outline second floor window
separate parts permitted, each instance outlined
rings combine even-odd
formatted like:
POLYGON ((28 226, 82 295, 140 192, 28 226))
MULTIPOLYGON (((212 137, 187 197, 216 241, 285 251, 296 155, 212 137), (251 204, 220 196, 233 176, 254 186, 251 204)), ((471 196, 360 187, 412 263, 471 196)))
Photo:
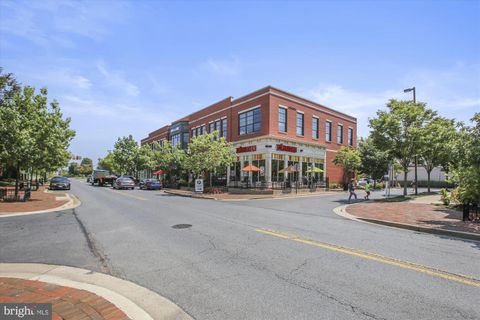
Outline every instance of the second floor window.
POLYGON ((326 138, 325 136, 326 141, 331 142, 332 128, 332 123, 329 121, 327 121, 326 124, 326 138))
POLYGON ((297 115, 296 130, 296 134, 299 135, 303 136, 304 134, 304 114, 298 112, 297 115))
POLYGON ((337 128, 337 142, 338 144, 342 144, 343 142, 343 125, 338 125, 337 128))
POLYGON ((312 119, 312 138, 317 139, 319 138, 319 119, 314 117, 312 119))
POLYGON ((239 135, 247 134, 256 132, 260 131, 261 127, 261 112, 260 114, 261 108, 257 108, 252 110, 245 112, 239 114, 239 135))
POLYGON ((179 133, 174 135, 173 135, 171 139, 171 143, 173 147, 174 147, 180 144, 181 142, 181 137, 179 133))
POLYGON ((282 107, 279 107, 279 113, 278 124, 278 128, 279 132, 287 132, 287 109, 282 107))
POLYGON ((192 138, 197 135, 194 133, 197 131, 195 129, 191 129, 191 136, 192 138))
POLYGON ((209 133, 213 133, 214 129, 215 131, 214 124, 215 126, 214 122, 210 122, 212 123, 209 123, 209 133))
POLYGON ((221 138, 222 137, 227 138, 227 119, 222 119, 221 138))
POLYGON ((352 128, 348 128, 348 144, 349 146, 353 146, 353 130, 352 128))
POLYGON ((206 127, 207 126, 203 125, 201 127, 201 133, 202 135, 206 133, 206 127))

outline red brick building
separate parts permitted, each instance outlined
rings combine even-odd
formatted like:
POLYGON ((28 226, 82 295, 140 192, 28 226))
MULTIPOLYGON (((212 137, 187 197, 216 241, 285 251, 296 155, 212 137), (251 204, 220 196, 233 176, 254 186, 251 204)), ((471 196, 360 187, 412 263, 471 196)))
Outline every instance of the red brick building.
POLYGON ((333 182, 341 182, 343 174, 342 169, 334 165, 332 161, 338 149, 343 146, 356 146, 357 138, 356 134, 357 126, 356 118, 276 88, 269 86, 236 99, 230 97, 220 101, 150 133, 147 138, 142 139, 141 143, 145 144, 168 139, 175 145, 179 144, 186 145, 191 137, 216 130, 229 141, 233 142, 237 155, 237 162, 228 170, 227 179, 228 183, 249 178, 251 182, 262 181, 268 183, 285 180, 292 177, 280 171, 288 166, 293 166, 297 171, 292 173, 293 178, 300 181, 307 176, 313 167, 321 168, 325 172, 314 174, 316 178, 322 180, 327 176, 333 182), (262 170, 257 173, 243 173, 240 169, 249 164, 253 164, 262 170))

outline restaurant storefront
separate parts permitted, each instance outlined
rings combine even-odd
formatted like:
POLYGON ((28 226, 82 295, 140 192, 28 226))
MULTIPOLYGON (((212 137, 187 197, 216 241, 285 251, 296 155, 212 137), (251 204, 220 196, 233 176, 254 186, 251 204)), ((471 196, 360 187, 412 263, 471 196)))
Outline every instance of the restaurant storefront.
POLYGON ((312 144, 295 142, 274 138, 260 138, 234 143, 234 147, 237 154, 237 161, 228 169, 227 182, 229 186, 234 186, 247 183, 253 186, 260 185, 269 187, 276 183, 287 182, 301 182, 306 183, 309 181, 320 182, 324 180, 326 153, 325 147, 312 144), (260 169, 259 171, 247 172, 241 170, 250 165, 252 165, 260 169))

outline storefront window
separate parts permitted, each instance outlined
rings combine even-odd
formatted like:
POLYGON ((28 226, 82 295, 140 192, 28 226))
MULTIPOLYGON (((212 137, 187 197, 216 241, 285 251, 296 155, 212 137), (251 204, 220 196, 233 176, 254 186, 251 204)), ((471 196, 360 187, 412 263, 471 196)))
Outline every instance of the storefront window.
POLYGON ((276 182, 280 182, 284 181, 284 173, 279 171, 285 168, 284 167, 284 155, 274 154, 272 154, 272 181, 276 182))

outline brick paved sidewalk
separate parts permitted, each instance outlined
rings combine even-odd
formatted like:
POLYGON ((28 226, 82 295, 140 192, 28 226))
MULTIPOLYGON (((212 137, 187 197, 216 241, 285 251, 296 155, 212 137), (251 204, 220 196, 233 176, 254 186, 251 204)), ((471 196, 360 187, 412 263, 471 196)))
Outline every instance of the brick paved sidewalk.
POLYGON ((453 231, 467 232, 480 234, 480 223, 466 222, 462 222, 462 213, 442 206, 420 203, 395 202, 389 203, 366 202, 347 206, 346 211, 352 215, 361 218, 380 220, 397 223, 412 225, 425 228, 453 231))
POLYGON ((69 200, 65 198, 65 193, 60 191, 50 192, 44 192, 47 187, 42 185, 38 190, 31 193, 31 197, 29 201, 25 202, 0 202, 0 215, 5 214, 9 214, 17 212, 27 212, 45 210, 55 208, 66 204, 69 200), (59 198, 57 201, 57 197, 59 198))
POLYGON ((99 296, 88 291, 61 286, 44 282, 12 278, 4 278, 0 277, 0 303, 52 303, 53 315, 52 320, 59 320, 63 319, 68 320, 84 320, 91 319, 95 320, 108 319, 122 320, 129 319, 123 312, 110 302, 99 296))

